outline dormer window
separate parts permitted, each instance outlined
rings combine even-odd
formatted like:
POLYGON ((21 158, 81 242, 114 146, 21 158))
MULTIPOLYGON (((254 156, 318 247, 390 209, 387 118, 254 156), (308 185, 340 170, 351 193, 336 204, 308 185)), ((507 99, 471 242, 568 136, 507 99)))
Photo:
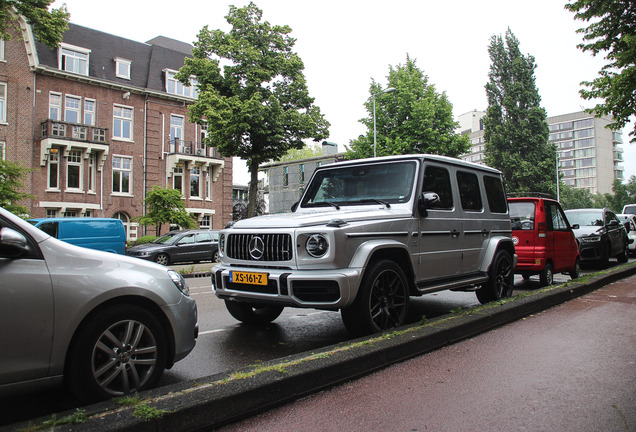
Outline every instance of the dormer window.
POLYGON ((116 69, 116 76, 119 78, 130 79, 131 75, 131 61, 123 58, 115 57, 116 69))
POLYGON ((179 81, 175 79, 175 74, 178 72, 174 70, 164 69, 165 74, 166 88, 166 92, 168 93, 194 98, 198 98, 198 89, 197 87, 198 81, 193 77, 190 78, 190 86, 185 86, 179 81))
POLYGON ((88 76, 88 67, 90 50, 72 45, 61 43, 58 52, 58 59, 59 69, 62 70, 88 76))

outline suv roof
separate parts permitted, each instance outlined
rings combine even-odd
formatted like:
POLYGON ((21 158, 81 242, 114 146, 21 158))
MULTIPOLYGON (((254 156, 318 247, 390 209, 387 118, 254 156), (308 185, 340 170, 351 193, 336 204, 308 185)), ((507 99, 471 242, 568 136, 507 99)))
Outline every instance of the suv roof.
POLYGON ((500 171, 491 167, 474 163, 451 157, 431 154, 411 154, 407 155, 400 155, 384 156, 372 158, 358 159, 338 162, 331 164, 321 166, 320 169, 325 169, 341 167, 343 166, 357 164, 364 164, 389 161, 394 160, 398 161, 403 160, 417 159, 421 160, 434 161, 446 164, 460 166, 481 171, 489 172, 495 174, 500 174, 500 171))

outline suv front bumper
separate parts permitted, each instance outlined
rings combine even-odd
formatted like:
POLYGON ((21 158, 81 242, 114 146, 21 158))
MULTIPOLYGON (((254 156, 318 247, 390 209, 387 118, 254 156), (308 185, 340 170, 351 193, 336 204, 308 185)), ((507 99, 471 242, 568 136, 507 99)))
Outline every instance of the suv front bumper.
POLYGON ((287 306, 316 308, 336 310, 350 305, 356 297, 361 276, 362 269, 351 268, 343 269, 317 270, 285 270, 264 268, 236 267, 229 268, 218 265, 212 268, 212 284, 215 295, 221 299, 232 299, 257 303, 274 303, 287 306), (230 282, 230 272, 263 273, 267 274, 267 284, 263 285, 244 283, 230 282))

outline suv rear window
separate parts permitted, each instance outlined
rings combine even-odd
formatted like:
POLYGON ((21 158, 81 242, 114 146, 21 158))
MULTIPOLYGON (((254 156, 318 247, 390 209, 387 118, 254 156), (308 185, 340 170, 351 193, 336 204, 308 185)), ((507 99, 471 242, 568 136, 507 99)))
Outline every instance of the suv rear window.
POLYGON ((489 176, 484 176, 483 179, 489 207, 491 213, 508 213, 508 205, 501 179, 497 177, 489 176))

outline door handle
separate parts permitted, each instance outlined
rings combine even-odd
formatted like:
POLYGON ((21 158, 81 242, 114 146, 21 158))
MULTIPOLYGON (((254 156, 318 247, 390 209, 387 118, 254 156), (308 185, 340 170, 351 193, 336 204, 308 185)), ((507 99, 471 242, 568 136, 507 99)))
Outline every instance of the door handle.
POLYGON ((451 236, 455 238, 459 237, 460 232, 455 229, 454 228, 452 232, 451 230, 451 236))

